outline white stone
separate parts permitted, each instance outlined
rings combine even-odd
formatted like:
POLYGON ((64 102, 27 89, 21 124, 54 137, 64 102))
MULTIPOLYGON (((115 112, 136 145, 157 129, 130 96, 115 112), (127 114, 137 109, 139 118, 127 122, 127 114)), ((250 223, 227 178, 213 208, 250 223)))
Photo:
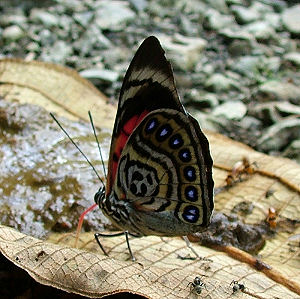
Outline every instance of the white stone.
POLYGON ((289 61, 298 66, 300 66, 300 53, 298 52, 291 52, 284 55, 284 59, 287 61, 289 61))
POLYGON ((245 115, 247 111, 247 109, 246 105, 239 101, 228 101, 216 107, 213 111, 213 115, 216 116, 222 116, 228 119, 234 120, 238 120, 242 119, 245 115))
POLYGON ((288 30, 292 33, 296 34, 300 34, 300 4, 293 6, 284 10, 282 14, 282 21, 287 30, 288 30))
POLYGON ((2 35, 4 39, 15 41, 21 38, 24 34, 23 30, 18 26, 17 25, 13 25, 8 27, 7 27, 3 30, 2 35))
POLYGON ((175 34, 174 37, 163 35, 157 35, 164 49, 167 51, 169 59, 173 59, 173 61, 176 65, 178 67, 183 70, 193 70, 200 59, 205 48, 207 44, 207 41, 201 38, 193 37, 186 37, 179 34, 175 34))
POLYGON ((58 21, 57 17, 41 9, 40 9, 34 8, 36 9, 32 9, 30 14, 30 18, 33 22, 40 23, 41 23, 47 27, 48 28, 57 25, 58 21))
POLYGON ((99 2, 101 4, 97 8, 95 21, 98 26, 103 30, 118 31, 123 29, 125 30, 124 26, 128 21, 133 20, 136 16, 134 12, 129 8, 128 2, 122 1, 108 1, 104 0, 99 2))

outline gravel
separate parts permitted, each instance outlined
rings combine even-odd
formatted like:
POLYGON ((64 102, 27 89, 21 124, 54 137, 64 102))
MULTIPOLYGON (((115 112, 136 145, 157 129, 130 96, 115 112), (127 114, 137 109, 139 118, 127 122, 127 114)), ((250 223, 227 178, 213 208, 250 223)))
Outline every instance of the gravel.
POLYGON ((127 1, 105 0, 91 0, 19 1, 1 0, 0 5, 0 57, 17 57, 54 62, 74 68, 90 80, 113 101, 116 101, 123 77, 131 59, 142 40, 150 35, 156 35, 160 40, 173 67, 180 95, 189 110, 194 112, 203 127, 225 134, 249 145, 256 149, 270 154, 287 156, 300 162, 299 153, 299 138, 300 74, 300 20, 300 6, 297 1, 269 0, 220 0, 216 1, 180 0, 176 1, 132 0, 127 1))

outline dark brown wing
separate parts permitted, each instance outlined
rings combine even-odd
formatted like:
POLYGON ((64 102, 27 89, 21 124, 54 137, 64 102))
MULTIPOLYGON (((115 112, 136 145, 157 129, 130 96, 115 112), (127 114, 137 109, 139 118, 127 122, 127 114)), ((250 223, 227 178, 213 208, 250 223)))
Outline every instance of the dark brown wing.
POLYGON ((110 194, 113 183, 115 179, 118 163, 123 149, 131 133, 147 114, 152 111, 165 108, 171 109, 186 113, 179 99, 174 80, 173 72, 170 64, 165 57, 164 52, 157 38, 151 35, 143 42, 137 51, 126 73, 121 90, 120 95, 111 144, 108 169, 108 174, 106 190, 106 194, 110 194))

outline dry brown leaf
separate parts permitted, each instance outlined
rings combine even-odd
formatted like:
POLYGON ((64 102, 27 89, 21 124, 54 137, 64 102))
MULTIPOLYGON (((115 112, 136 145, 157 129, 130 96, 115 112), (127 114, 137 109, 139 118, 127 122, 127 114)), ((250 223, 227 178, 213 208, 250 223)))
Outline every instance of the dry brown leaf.
POLYGON ((18 59, 0 59, 0 95, 9 100, 17 100, 22 103, 30 103, 42 106, 48 110, 73 119, 78 117, 79 119, 83 113, 86 120, 87 116, 87 111, 91 111, 99 117, 99 123, 101 127, 110 128, 112 127, 115 115, 115 109, 112 105, 108 103, 107 98, 88 81, 79 76, 77 72, 68 68, 53 64, 35 61, 28 62, 18 59))
POLYGON ((243 201, 249 201, 253 203, 254 207, 252 214, 242 217, 246 224, 258 224, 266 219, 269 207, 274 207, 277 212, 277 221, 281 228, 272 238, 266 241, 266 245, 260 253, 261 260, 270 265, 278 269, 290 280, 299 283, 300 279, 300 249, 299 244, 293 244, 288 238, 300 232, 300 169, 299 164, 287 159, 271 157, 261 153, 256 152, 252 149, 246 146, 219 135, 210 135, 211 148, 214 160, 214 177, 217 185, 224 183, 228 170, 232 168, 235 162, 240 160, 245 156, 249 158, 250 162, 254 162, 257 166, 256 173, 245 180, 228 189, 228 192, 222 192, 216 196, 216 210, 229 214, 234 207, 243 201), (270 189, 272 192, 270 196, 265 195, 270 189))
MULTIPOLYGON (((203 247, 195 245, 194 249, 201 255, 209 260, 197 260, 181 259, 190 253, 183 240, 168 238, 165 243, 158 237, 148 237, 131 239, 131 243, 139 262, 126 261, 128 257, 125 240, 121 237, 103 239, 105 246, 113 248, 109 258, 101 254, 91 235, 86 234, 81 238, 88 240, 84 250, 48 243, 20 233, 10 228, 2 226, 0 230, 1 248, 2 253, 16 265, 23 268, 38 282, 83 295, 93 297, 99 297, 116 292, 127 291, 142 295, 148 298, 197 298, 196 294, 191 293, 188 284, 196 276, 207 275, 202 278, 206 285, 201 294, 201 298, 230 298, 232 294, 231 281, 241 278, 247 289, 247 293, 237 294, 236 298, 296 298, 295 294, 284 287, 267 278, 264 274, 258 272, 245 263, 239 262, 222 253, 203 247)), ((73 243, 75 238, 70 238, 66 241, 73 243)), ((59 235, 60 243, 63 241, 59 235)))
MULTIPOLYGON (((266 219, 269 207, 274 207, 278 214, 276 219, 280 228, 267 242, 260 254, 261 262, 241 251, 228 247, 221 247, 227 254, 200 246, 194 245, 196 252, 212 261, 181 259, 191 254, 182 239, 167 238, 166 243, 155 237, 147 237, 131 240, 130 244, 138 259, 138 263, 129 262, 124 237, 106 238, 103 243, 110 253, 110 258, 105 257, 100 251, 91 235, 81 235, 81 250, 69 247, 63 243, 73 245, 73 237, 57 236, 51 241, 59 244, 50 244, 19 233, 9 228, 0 227, 1 252, 14 263, 25 270, 39 282, 86 296, 97 297, 125 290, 152 298, 197 298, 188 285, 196 276, 207 275, 202 278, 206 285, 200 296, 204 298, 230 298, 232 294, 231 280, 237 280, 245 284, 246 289, 245 293, 237 292, 234 298, 299 298, 300 292, 300 252, 299 243, 292 243, 289 238, 299 233, 300 185, 300 165, 286 159, 276 158, 259 153, 244 145, 217 134, 207 133, 211 146, 214 163, 214 178, 217 187, 224 186, 226 177, 236 162, 245 157, 257 164, 255 174, 247 176, 241 181, 219 193, 215 198, 216 210, 228 214, 239 202, 250 201, 254 206, 253 212, 243 217, 245 223, 258 225, 266 219), (266 195, 272 189, 271 196, 266 195)), ((26 63, 14 60, 0 60, 0 88, 0 95, 11 101, 19 92, 21 98, 47 107, 52 110, 61 107, 69 112, 83 119, 87 119, 87 111, 92 109, 95 122, 99 127, 112 126, 115 108, 107 104, 102 95, 72 71, 42 63, 26 63)))

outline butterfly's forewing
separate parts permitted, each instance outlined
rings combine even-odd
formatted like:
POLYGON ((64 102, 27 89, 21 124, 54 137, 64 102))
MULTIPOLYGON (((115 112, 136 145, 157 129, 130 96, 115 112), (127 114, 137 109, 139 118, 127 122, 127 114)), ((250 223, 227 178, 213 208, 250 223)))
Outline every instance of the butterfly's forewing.
POLYGON ((128 202, 127 216, 129 220, 126 229, 145 235, 183 235, 201 230, 209 224, 213 208, 213 197, 212 160, 209 153, 209 147, 207 139, 201 131, 197 121, 185 113, 171 109, 160 109, 150 113, 143 119, 130 136, 120 158, 117 174, 113 189, 115 199, 128 202))
POLYGON ((134 57, 126 73, 121 90, 111 144, 108 169, 108 175, 106 189, 106 195, 110 194, 113 183, 115 179, 118 163, 123 149, 128 138, 134 129, 148 113, 157 109, 169 108, 179 111, 184 112, 184 108, 180 102, 175 85, 172 69, 169 62, 165 58, 163 50, 157 38, 151 36, 146 39, 139 48, 134 57))

